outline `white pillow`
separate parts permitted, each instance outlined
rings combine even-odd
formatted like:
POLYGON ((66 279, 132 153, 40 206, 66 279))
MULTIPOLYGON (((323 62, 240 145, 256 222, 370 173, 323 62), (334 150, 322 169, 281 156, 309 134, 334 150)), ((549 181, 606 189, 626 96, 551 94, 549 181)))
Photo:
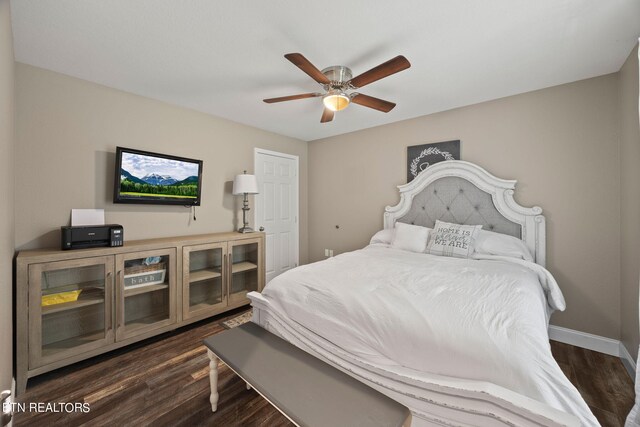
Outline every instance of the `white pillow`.
POLYGON ((533 256, 523 241, 515 237, 499 233, 484 230, 480 230, 476 239, 474 247, 476 253, 490 255, 511 257, 533 262, 533 256))
POLYGON ((444 256, 448 256, 462 258, 468 258, 473 252, 475 239, 482 226, 480 225, 462 225, 444 222, 437 220, 427 247, 427 253, 444 256))
POLYGON ((395 234, 395 229, 384 229, 377 232, 370 240, 370 244, 380 244, 391 245, 395 234))
POLYGON ((429 236, 429 228, 424 227, 397 222, 395 225, 395 232, 391 246, 394 248, 414 252, 423 253, 425 250, 429 236))

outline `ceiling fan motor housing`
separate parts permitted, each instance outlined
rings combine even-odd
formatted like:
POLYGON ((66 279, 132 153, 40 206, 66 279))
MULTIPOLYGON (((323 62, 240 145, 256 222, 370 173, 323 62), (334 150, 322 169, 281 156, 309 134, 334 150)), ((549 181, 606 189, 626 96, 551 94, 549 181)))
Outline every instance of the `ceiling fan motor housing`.
POLYGON ((325 68, 321 71, 331 82, 331 87, 336 89, 340 88, 353 78, 352 73, 350 68, 343 66, 333 66, 325 68))

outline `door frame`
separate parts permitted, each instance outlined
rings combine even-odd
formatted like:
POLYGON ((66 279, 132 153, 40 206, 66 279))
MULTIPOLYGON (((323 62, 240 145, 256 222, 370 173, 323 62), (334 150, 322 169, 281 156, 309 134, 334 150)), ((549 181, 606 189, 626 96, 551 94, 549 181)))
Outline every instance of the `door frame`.
MULTIPOLYGON (((295 161, 295 187, 296 199, 294 207, 295 217, 295 226, 294 228, 295 236, 294 240, 295 244, 294 268, 300 265, 299 257, 300 237, 299 229, 300 225, 299 204, 300 206, 300 187, 299 183, 300 179, 299 156, 255 147, 254 150, 254 174, 257 175, 258 165, 257 156, 261 154, 290 159, 295 161)), ((256 223, 259 216, 258 204, 254 198, 254 230, 256 227, 256 223)), ((258 198, 262 197, 260 193, 253 197, 258 198)), ((265 258, 267 248, 265 243, 265 258)))

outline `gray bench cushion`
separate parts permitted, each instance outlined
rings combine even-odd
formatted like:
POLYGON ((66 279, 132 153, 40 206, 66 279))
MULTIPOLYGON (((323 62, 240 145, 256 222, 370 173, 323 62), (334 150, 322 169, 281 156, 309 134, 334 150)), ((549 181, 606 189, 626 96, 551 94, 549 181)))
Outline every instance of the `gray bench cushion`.
POLYGON ((409 416, 409 411, 406 407, 313 356, 305 352, 253 323, 249 322, 236 328, 215 335, 205 339, 204 344, 217 356, 275 406, 300 426, 401 426, 409 416))

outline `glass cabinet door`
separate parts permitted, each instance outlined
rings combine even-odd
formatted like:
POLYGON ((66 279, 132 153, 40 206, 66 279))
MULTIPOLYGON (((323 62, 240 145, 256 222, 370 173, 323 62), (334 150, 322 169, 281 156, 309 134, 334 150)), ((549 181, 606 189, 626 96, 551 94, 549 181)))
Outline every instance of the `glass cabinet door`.
POLYGON ((161 250, 138 252, 120 255, 116 255, 116 264, 118 272, 116 303, 116 315, 117 321, 116 340, 120 340, 137 335, 172 324, 177 321, 176 307, 175 262, 176 250, 171 248, 161 250))
POLYGON ((29 265, 29 316, 30 320, 29 349, 30 366, 40 366, 94 349, 114 341, 112 323, 113 257, 95 257, 84 259, 29 265))
POLYGON ((246 294, 251 291, 260 291, 262 288, 262 283, 263 279, 260 274, 262 261, 261 256, 263 252, 261 247, 262 239, 247 239, 238 241, 229 242, 229 301, 229 306, 238 306, 249 302, 246 294))
POLYGON ((225 266, 227 254, 225 243, 217 243, 192 246, 184 246, 183 251, 183 317, 187 319, 204 314, 211 314, 217 311, 222 311, 227 305, 225 266))

